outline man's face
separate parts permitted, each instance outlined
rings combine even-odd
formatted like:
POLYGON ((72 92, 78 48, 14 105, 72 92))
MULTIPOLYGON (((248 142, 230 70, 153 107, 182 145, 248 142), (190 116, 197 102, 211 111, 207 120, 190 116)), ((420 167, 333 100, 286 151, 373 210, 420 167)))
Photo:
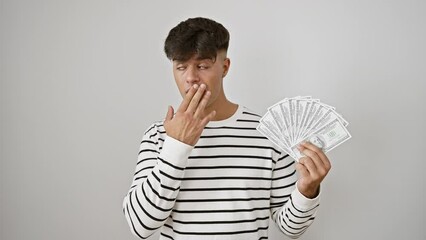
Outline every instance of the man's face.
POLYGON ((216 59, 199 59, 196 55, 184 62, 175 60, 173 63, 173 72, 175 80, 181 95, 184 97, 190 88, 195 84, 200 85, 205 84, 207 90, 211 91, 211 95, 208 106, 220 99, 225 98, 223 88, 223 78, 226 74, 229 68, 230 62, 228 58, 226 58, 226 52, 222 51, 217 54, 216 59))

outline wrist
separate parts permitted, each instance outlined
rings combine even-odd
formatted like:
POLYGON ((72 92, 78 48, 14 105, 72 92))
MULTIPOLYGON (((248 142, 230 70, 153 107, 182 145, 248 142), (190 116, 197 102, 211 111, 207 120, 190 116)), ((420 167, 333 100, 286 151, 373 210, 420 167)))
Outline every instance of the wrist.
POLYGON ((301 194, 307 198, 312 199, 316 198, 319 194, 320 190, 320 186, 308 188, 302 188, 298 186, 298 189, 301 194))

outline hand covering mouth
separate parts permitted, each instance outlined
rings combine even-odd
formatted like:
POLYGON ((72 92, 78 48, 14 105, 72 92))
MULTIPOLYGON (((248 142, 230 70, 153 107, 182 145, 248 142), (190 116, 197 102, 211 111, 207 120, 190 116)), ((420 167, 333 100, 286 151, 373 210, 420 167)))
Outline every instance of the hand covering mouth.
MULTIPOLYGON (((188 93, 190 89, 194 87, 194 85, 191 85, 189 88, 185 89, 185 94, 187 94, 188 93)), ((208 88, 206 84, 204 84, 205 86, 205 90, 207 93, 208 89, 208 88)), ((199 88, 201 85, 201 84, 197 84, 199 88)))

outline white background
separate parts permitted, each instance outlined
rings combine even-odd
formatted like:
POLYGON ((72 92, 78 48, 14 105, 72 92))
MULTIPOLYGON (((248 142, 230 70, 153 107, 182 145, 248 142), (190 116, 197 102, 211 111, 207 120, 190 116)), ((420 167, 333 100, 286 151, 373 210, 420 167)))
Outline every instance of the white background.
MULTIPOLYGON (((130 185, 136 161, 140 139, 148 125, 165 117, 168 104, 179 105, 180 98, 172 77, 171 64, 163 54, 163 42, 169 30, 181 21, 190 17, 205 16, 221 22, 231 33, 229 56, 232 62, 230 71, 225 80, 225 90, 228 98, 264 115, 266 108, 285 97, 311 95, 335 107, 348 121, 352 139, 329 153, 333 166, 323 185, 322 203, 316 221, 301 239, 425 239, 425 168, 426 102, 424 98, 426 86, 426 2, 409 0, 312 1, 175 1, 97 0, 63 1, 0 0, 1 42, 0 88, 1 112, 1 190, 0 194, 1 240, 33 239, 37 240, 56 239, 66 240, 83 239, 133 239, 122 213, 121 202, 130 185)), ((281 239, 281 235, 275 227, 270 228, 270 239, 281 239)))

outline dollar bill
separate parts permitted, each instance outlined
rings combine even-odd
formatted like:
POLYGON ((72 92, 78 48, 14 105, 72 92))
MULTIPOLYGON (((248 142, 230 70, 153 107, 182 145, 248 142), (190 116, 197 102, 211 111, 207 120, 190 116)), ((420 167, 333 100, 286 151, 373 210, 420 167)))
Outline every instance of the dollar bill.
MULTIPOLYGON (((305 139, 304 141, 308 141, 320 148, 321 148, 324 153, 328 152, 341 144, 351 138, 351 135, 343 125, 341 121, 337 118, 332 121, 322 127, 322 128, 318 129, 305 139)), ((294 154, 295 154, 297 159, 303 157, 303 154, 299 151, 297 147, 299 143, 294 145, 291 149, 294 154)))
POLYGON ((286 143, 285 143, 270 130, 267 126, 262 123, 261 123, 257 126, 257 130, 261 133, 277 146, 280 149, 288 154, 293 158, 296 159, 296 156, 292 151, 287 145, 286 143))
MULTIPOLYGON (((314 134, 321 130, 327 129, 331 131, 329 126, 333 126, 337 128, 336 133, 346 132, 350 139, 350 135, 346 128, 348 123, 341 114, 336 111, 336 108, 322 102, 318 99, 313 98, 309 96, 298 96, 291 98, 286 98, 268 108, 267 112, 261 119, 257 129, 281 149, 297 160, 301 156, 296 154, 297 146, 302 141, 307 141, 314 134), (335 125, 329 125, 333 123, 335 125), (338 132, 337 130, 343 131, 338 132), (343 130, 340 127, 342 126, 343 130)), ((327 151, 332 150, 328 146, 327 151)), ((327 140, 334 140, 330 138, 327 140)), ((336 146, 341 144, 340 142, 336 146)))

